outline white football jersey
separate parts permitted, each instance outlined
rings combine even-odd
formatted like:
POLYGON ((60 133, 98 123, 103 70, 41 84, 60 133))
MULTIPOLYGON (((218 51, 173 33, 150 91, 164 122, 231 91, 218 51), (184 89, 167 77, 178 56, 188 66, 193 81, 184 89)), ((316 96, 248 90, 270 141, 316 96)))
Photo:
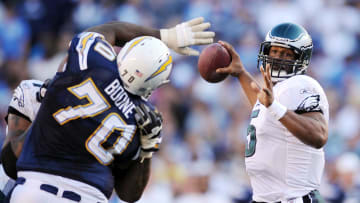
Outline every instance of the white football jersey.
MULTIPOLYGON (((325 163, 323 149, 317 149, 303 143, 289 132, 283 125, 270 114, 266 107, 257 101, 253 109, 251 116, 251 121, 248 129, 247 136, 246 156, 245 160, 246 164, 246 169, 249 176, 253 190, 253 201, 266 202, 284 201, 296 197, 300 197, 319 187, 325 163)), ((327 122, 329 118, 329 108, 326 96, 322 88, 317 81, 308 76, 302 75, 297 75, 276 84, 273 89, 275 99, 288 108, 300 114, 306 112, 322 112, 327 122)))
POLYGON ((42 81, 36 80, 25 80, 20 83, 20 84, 15 90, 13 96, 9 105, 9 108, 13 108, 24 116, 30 121, 32 122, 34 120, 39 108, 41 103, 40 102, 37 95, 43 83, 42 81))
MULTIPOLYGON (((23 80, 20 84, 15 90, 9 105, 9 113, 14 113, 21 116, 30 121, 33 122, 40 106, 40 102, 37 95, 43 82, 38 80, 23 80)), ((0 164, 0 189, 5 195, 11 190, 15 183, 15 181, 9 178, 5 173, 2 164, 0 164)))

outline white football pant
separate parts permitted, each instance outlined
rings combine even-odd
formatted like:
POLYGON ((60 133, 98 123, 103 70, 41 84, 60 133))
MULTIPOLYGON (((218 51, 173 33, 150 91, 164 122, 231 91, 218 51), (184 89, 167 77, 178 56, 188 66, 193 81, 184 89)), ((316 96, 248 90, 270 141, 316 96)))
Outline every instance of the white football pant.
POLYGON ((18 185, 14 189, 11 195, 10 202, 11 203, 73 203, 77 202, 84 203, 108 203, 108 200, 102 192, 96 188, 87 184, 74 180, 55 175, 45 173, 37 172, 20 171, 18 174, 18 185))

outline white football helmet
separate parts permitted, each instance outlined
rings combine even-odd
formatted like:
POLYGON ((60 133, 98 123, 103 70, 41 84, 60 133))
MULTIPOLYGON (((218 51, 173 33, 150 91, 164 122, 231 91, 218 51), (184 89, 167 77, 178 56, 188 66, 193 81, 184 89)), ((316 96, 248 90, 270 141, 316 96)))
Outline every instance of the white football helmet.
POLYGON ((131 93, 137 95, 147 98, 151 95, 152 91, 160 86, 169 82, 168 80, 172 67, 172 57, 168 48, 162 41, 156 38, 148 36, 141 36, 143 37, 138 37, 126 43, 124 47, 121 50, 117 57, 117 61, 120 77, 126 90, 131 93))

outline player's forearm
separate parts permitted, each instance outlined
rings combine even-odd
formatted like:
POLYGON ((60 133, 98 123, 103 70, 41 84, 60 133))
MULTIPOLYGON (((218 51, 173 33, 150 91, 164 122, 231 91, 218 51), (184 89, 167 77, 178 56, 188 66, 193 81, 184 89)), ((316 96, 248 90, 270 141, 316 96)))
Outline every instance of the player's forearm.
POLYGON ((112 45, 122 46, 127 42, 138 36, 152 36, 158 38, 160 38, 160 30, 141 26, 129 23, 123 22, 111 22, 109 23, 108 23, 89 28, 86 31, 96 32, 101 34, 105 36, 106 40, 112 45))
POLYGON ((324 146, 327 141, 328 135, 328 128, 325 120, 321 117, 319 112, 312 112, 299 115, 292 111, 288 110, 284 116, 279 120, 292 134, 304 143, 318 149, 324 146))
POLYGON ((256 81, 251 75, 251 74, 244 69, 241 73, 239 73, 238 79, 241 85, 243 90, 249 101, 252 108, 254 106, 257 100, 257 95, 256 93, 251 86, 252 81, 259 89, 259 86, 256 81))
MULTIPOLYGON (((19 154, 19 147, 23 146, 22 145, 20 142, 21 140, 24 141, 24 137, 23 139, 19 139, 23 133, 24 134, 26 132, 26 128, 25 130, 21 129, 17 129, 19 130, 8 130, 8 132, 2 147, 3 148, 7 145, 11 145, 13 148, 14 152, 16 152, 16 154, 19 154)), ((21 150, 20 151, 21 153, 21 150)))
POLYGON ((28 128, 31 124, 29 121, 17 115, 10 113, 8 116, 8 131, 3 146, 3 148, 10 143, 12 148, 14 152, 17 157, 19 156, 22 150, 22 146, 24 142, 25 138, 25 133, 28 128))
POLYGON ((138 201, 141 197, 146 186, 148 182, 150 175, 151 159, 145 159, 141 164, 139 160, 138 160, 131 166, 128 169, 126 174, 123 174, 122 178, 117 181, 115 179, 115 189, 120 199, 124 200, 122 201, 133 202, 138 201))
POLYGON ((26 130, 22 135, 15 139, 10 142, 12 148, 16 157, 18 158, 20 155, 22 151, 24 142, 25 142, 26 134, 26 130))

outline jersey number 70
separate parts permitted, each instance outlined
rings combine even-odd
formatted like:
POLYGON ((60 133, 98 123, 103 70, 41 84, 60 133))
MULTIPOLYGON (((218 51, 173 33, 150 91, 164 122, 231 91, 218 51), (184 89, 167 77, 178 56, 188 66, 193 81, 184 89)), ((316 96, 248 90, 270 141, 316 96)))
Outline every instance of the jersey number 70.
MULTIPOLYGON (((136 125, 128 125, 119 114, 113 112, 108 114, 97 128, 88 138, 85 144, 87 151, 91 153, 101 164, 106 165, 110 164, 114 160, 113 154, 121 154, 127 147, 130 141, 132 140, 136 130, 136 125), (121 134, 109 149, 106 149, 102 146, 115 130, 120 131, 121 134)), ((52 115, 61 126, 75 119, 93 117, 109 109, 110 105, 98 89, 91 78, 89 78, 77 85, 68 88, 68 91, 74 95, 79 99, 87 99, 88 103, 82 105, 70 106, 60 109, 52 115)))

